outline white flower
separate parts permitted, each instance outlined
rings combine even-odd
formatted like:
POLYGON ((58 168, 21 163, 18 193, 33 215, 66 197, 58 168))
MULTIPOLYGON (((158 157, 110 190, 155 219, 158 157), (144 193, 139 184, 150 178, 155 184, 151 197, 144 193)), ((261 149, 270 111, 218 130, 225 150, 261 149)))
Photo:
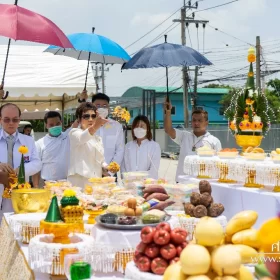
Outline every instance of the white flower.
POLYGON ((253 122, 260 123, 261 122, 261 118, 258 116, 254 116, 253 118, 253 122))
POLYGON ((253 91, 251 88, 248 92, 248 95, 250 98, 253 97, 254 92, 253 91))
POLYGON ((256 91, 254 92, 257 97, 259 92, 257 91, 259 90, 254 90, 256 91))

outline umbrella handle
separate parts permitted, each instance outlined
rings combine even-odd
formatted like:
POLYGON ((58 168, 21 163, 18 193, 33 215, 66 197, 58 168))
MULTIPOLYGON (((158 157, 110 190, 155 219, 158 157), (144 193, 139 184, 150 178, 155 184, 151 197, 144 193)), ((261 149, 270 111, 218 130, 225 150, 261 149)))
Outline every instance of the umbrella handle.
POLYGON ((90 60, 91 52, 89 52, 88 59, 87 69, 86 74, 85 83, 84 88, 84 92, 86 90, 87 82, 88 73, 90 60))

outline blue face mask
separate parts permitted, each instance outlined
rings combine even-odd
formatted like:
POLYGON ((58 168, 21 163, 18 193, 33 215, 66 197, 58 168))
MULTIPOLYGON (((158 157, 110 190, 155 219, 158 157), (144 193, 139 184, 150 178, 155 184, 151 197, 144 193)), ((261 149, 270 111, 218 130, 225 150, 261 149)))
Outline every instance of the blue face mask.
POLYGON ((55 126, 48 129, 50 135, 54 136, 55 137, 56 137, 60 135, 62 131, 62 126, 55 126))

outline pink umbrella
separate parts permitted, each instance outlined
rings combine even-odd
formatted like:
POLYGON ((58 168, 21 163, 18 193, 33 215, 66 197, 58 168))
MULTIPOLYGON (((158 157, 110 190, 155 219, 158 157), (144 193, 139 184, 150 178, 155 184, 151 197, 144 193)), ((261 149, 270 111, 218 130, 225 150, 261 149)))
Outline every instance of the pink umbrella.
POLYGON ((9 38, 6 58, 3 75, 2 81, 0 85, 0 98, 5 99, 8 97, 8 91, 4 96, 4 83, 7 64, 11 40, 12 39, 17 40, 21 40, 40 43, 51 45, 53 45, 64 48, 73 48, 73 46, 67 37, 58 26, 51 21, 45 17, 41 15, 21 7, 17 6, 18 0, 16 0, 14 5, 6 4, 0 4, 0 18, 1 22, 0 27, 0 35, 4 36, 9 38))

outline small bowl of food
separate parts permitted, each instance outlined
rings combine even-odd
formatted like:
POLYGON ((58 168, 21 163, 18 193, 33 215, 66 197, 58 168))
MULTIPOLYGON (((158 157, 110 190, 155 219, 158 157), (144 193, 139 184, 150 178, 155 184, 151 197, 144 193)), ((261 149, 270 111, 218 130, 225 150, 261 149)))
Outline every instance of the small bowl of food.
POLYGON ((207 146, 204 146, 196 149, 197 155, 198 155, 202 157, 210 157, 215 155, 216 151, 211 148, 207 146))
POLYGON ((217 153, 218 157, 222 159, 230 159, 234 158, 233 159, 237 157, 238 155, 239 154, 237 149, 235 148, 229 149, 231 148, 225 148, 227 149, 223 149, 217 153))

